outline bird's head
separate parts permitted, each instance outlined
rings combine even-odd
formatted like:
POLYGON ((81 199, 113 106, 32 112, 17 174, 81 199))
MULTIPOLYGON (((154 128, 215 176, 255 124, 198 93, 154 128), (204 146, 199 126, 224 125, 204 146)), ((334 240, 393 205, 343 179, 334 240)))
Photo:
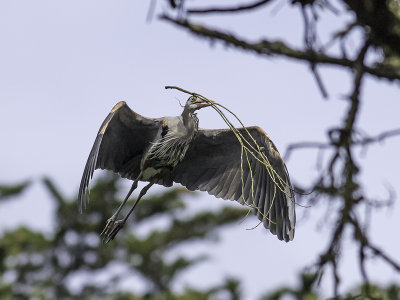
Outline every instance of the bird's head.
POLYGON ((195 96, 191 96, 187 101, 185 105, 185 111, 186 109, 189 111, 193 113, 193 112, 202 108, 207 107, 212 105, 211 103, 207 102, 200 98, 195 96))

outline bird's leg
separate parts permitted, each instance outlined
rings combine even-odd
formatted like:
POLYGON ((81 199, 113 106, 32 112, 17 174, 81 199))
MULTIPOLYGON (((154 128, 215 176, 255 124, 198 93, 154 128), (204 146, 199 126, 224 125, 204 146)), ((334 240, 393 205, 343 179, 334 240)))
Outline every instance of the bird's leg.
POLYGON ((107 243, 114 239, 116 235, 119 231, 125 224, 130 215, 133 211, 140 200, 146 193, 150 187, 154 184, 154 181, 152 181, 142 189, 137 199, 132 207, 124 219, 113 222, 113 224, 111 232, 107 231, 104 236, 104 242, 107 243))
POLYGON ((118 215, 132 193, 137 187, 140 176, 141 177, 141 173, 136 180, 135 179, 127 195, 117 210, 112 216, 112 217, 108 219, 105 227, 101 233, 100 236, 107 236, 110 230, 112 229, 118 215))

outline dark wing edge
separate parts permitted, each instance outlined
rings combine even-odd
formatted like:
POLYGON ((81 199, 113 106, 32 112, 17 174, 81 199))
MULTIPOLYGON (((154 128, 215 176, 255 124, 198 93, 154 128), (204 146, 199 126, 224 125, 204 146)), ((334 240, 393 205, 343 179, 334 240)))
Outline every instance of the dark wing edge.
POLYGON ((89 183, 93 176, 94 170, 99 168, 110 170, 121 175, 122 177, 131 178, 139 175, 140 159, 141 155, 150 142, 158 133, 160 129, 160 121, 144 117, 132 111, 124 101, 121 101, 116 104, 103 122, 99 130, 86 163, 80 184, 78 195, 78 209, 81 214, 89 202, 89 183))
MULTIPOLYGON (((287 168, 276 147, 263 130, 258 127, 248 127, 247 129, 254 138, 259 146, 264 148, 264 153, 276 173, 283 179, 284 187, 277 188, 265 166, 249 155, 249 160, 252 171, 252 175, 244 155, 243 164, 243 189, 242 185, 241 158, 241 146, 231 130, 198 130, 182 162, 175 167, 173 177, 175 182, 181 183, 189 189, 205 191, 214 196, 228 200, 234 200, 244 205, 253 207, 253 212, 268 230, 282 240, 289 241, 294 239, 296 217, 295 212, 295 199, 287 168), (251 177, 253 177, 253 195, 252 192, 252 182, 251 177)), ((243 136, 250 141, 244 128, 239 129, 243 136)))

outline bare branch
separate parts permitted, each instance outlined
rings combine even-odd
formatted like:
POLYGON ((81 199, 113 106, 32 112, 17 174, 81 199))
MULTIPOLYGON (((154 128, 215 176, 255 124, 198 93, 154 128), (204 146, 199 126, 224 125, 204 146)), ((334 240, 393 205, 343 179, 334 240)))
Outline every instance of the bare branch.
POLYGON ((286 150, 286 152, 284 156, 284 160, 288 160, 291 154, 294 150, 308 148, 326 149, 332 146, 333 145, 325 143, 319 142, 300 142, 298 143, 293 143, 288 146, 286 150))
POLYGON ((400 136, 400 128, 397 129, 389 130, 381 133, 375 136, 370 137, 366 137, 358 141, 356 141, 356 144, 359 144, 364 146, 373 143, 381 142, 384 140, 391 137, 400 136))
POLYGON ((374 254, 378 256, 388 263, 390 265, 397 271, 400 272, 400 264, 395 261, 386 254, 379 248, 373 245, 369 244, 368 243, 368 248, 372 250, 374 254))
MULTIPOLYGON (((306 148, 313 148, 317 149, 322 150, 328 149, 336 146, 331 143, 315 142, 310 141, 308 142, 303 142, 293 143, 288 146, 283 159, 288 160, 293 151, 306 148)), ((393 137, 400 136, 400 128, 397 129, 389 130, 381 133, 375 136, 367 137, 357 140, 353 141, 353 145, 359 145, 364 146, 372 143, 376 143, 381 142, 386 139, 393 137)))
POLYGON ((379 248, 371 243, 368 238, 364 232, 361 228, 358 222, 353 218, 349 218, 349 222, 353 225, 355 232, 355 236, 360 242, 365 247, 369 249, 378 257, 379 257, 385 261, 393 268, 397 271, 400 272, 400 264, 394 260, 385 253, 379 248))
POLYGON ((242 12, 254 9, 255 8, 262 6, 272 1, 270 0, 262 0, 246 5, 241 5, 233 7, 218 7, 201 9, 199 8, 188 9, 187 12, 189 14, 201 14, 222 13, 229 13, 242 12))
POLYGON ((358 56, 355 62, 354 68, 353 69, 355 73, 354 76, 354 85, 353 92, 349 98, 352 101, 351 106, 348 112, 347 117, 345 124, 344 131, 347 135, 350 135, 350 132, 353 132, 354 125, 357 114, 359 107, 359 101, 360 103, 359 97, 361 85, 364 73, 363 67, 364 63, 364 59, 368 50, 370 46, 370 42, 366 40, 365 44, 360 51, 358 56))
POLYGON ((156 6, 156 1, 158 0, 151 0, 149 6, 147 14, 146 21, 150 23, 152 21, 154 14, 156 6))
POLYGON ((317 70, 317 69, 314 63, 311 64, 311 68, 312 74, 313 74, 316 81, 318 87, 323 97, 323 98, 327 99, 329 96, 326 88, 324 85, 321 77, 317 70))

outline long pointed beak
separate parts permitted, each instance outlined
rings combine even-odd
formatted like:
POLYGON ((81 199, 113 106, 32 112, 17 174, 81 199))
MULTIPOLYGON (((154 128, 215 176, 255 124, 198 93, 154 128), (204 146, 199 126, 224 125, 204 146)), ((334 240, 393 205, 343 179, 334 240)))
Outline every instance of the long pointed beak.
POLYGON ((212 104, 211 103, 207 103, 201 102, 203 103, 196 103, 196 104, 199 109, 202 108, 212 106, 212 104))
POLYGON ((208 103, 202 100, 198 99, 195 103, 197 105, 198 109, 206 107, 212 106, 214 102, 213 100, 208 100, 211 102, 209 103, 208 103))

